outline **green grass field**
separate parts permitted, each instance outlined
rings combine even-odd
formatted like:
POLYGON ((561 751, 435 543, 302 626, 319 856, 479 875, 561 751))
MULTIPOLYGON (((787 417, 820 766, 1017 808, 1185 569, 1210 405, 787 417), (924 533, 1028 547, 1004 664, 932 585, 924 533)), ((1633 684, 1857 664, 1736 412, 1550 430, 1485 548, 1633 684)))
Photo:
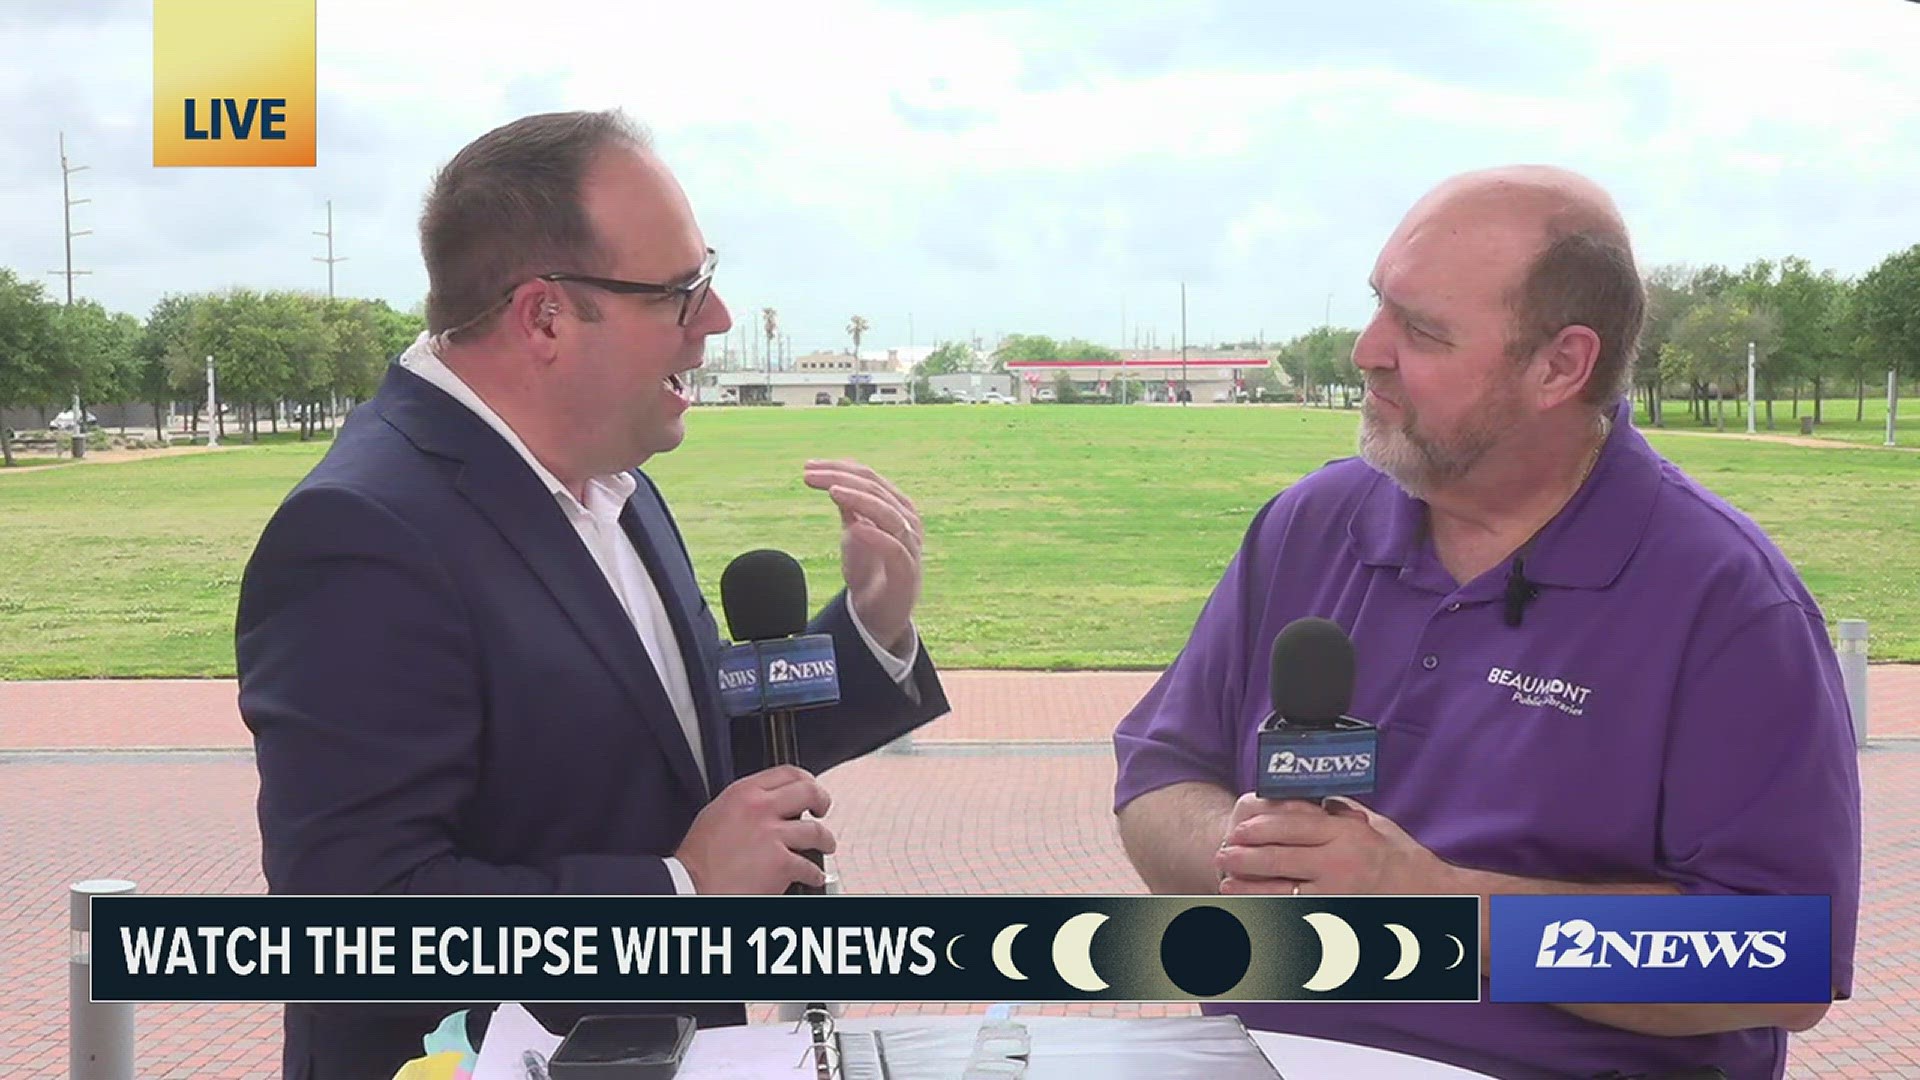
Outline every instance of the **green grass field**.
MULTIPOLYGON (((800 485, 801 467, 809 457, 857 456, 889 474, 917 500, 928 528, 927 587, 919 621, 937 660, 946 667, 1157 668, 1171 660, 1254 511, 1275 491, 1353 446, 1355 413, 1298 409, 958 407, 696 411, 688 444, 649 467, 669 495, 715 607, 720 572, 732 557, 755 546, 784 547, 805 564, 816 603, 838 585, 838 519, 823 495, 800 485)), ((326 443, 282 443, 120 464, 83 464, 0 477, 0 678, 220 676, 233 673, 231 628, 237 586, 250 547, 275 504, 324 451, 326 443)), ((1750 441, 1652 433, 1663 452, 1758 520, 1800 568, 1830 618, 1870 619, 1875 660, 1920 659, 1920 454, 1861 448, 1814 449, 1750 441)))

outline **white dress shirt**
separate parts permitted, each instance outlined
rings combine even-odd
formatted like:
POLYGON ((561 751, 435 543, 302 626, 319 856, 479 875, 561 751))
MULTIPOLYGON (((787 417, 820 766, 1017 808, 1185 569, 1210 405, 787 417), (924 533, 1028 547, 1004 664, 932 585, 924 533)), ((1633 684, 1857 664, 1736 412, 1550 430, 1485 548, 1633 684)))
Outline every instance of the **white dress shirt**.
MULTIPOLYGON (((479 416, 511 446, 546 487, 607 580, 608 585, 627 614, 662 683, 704 783, 711 789, 689 676, 657 586, 617 519, 639 483, 627 472, 589 478, 584 487, 585 501, 578 499, 532 455, 513 429, 432 351, 425 333, 399 358, 400 365, 445 392, 479 416)), ((885 671, 898 683, 906 685, 918 655, 917 634, 912 635, 908 657, 897 658, 876 642, 850 604, 846 607, 858 632, 885 671)), ((677 890, 686 895, 696 891, 683 864, 669 856, 665 860, 677 890)))

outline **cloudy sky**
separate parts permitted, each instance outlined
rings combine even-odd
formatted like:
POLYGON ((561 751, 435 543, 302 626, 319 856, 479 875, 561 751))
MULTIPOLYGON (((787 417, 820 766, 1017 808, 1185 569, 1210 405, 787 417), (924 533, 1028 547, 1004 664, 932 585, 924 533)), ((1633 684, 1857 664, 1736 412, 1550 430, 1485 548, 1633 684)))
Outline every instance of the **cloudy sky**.
POLYGON ((1794 252, 1849 276, 1920 240, 1920 7, 1910 0, 1576 2, 1465 0, 975 3, 566 0, 550 4, 319 0, 319 166, 311 169, 157 169, 151 166, 151 0, 6 0, 0 7, 0 96, 12 103, 0 133, 0 263, 62 292, 59 134, 75 164, 76 230, 77 293, 140 315, 169 290, 324 286, 325 200, 332 199, 338 291, 411 307, 425 294, 414 222, 430 172, 472 137, 514 116, 551 109, 620 106, 652 130, 722 258, 720 288, 738 313, 775 306, 797 352, 842 346, 849 315, 871 321, 867 347, 1016 332, 1178 343, 1180 282, 1186 282, 1189 341, 1293 335, 1322 321, 1357 325, 1371 309, 1365 279, 1379 244, 1419 193, 1457 170, 1520 160, 1559 163, 1594 175, 1621 201, 1644 265, 1744 261, 1794 252))

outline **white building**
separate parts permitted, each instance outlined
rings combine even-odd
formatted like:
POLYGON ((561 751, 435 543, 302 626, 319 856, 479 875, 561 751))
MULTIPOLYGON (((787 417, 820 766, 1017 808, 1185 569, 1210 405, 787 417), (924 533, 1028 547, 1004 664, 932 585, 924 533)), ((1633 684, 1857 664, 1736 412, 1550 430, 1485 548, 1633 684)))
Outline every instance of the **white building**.
MULTIPOLYGON (((908 376, 899 372, 864 372, 848 370, 798 370, 766 372, 741 371, 717 373, 715 386, 708 388, 702 399, 708 403, 749 404, 773 401, 789 407, 836 406, 842 397, 852 402, 880 404, 903 403, 909 401, 908 376)), ((852 357, 844 357, 851 366, 852 357)))
POLYGON ((1248 377, 1274 365, 1268 357, 1253 355, 1191 358, 1184 365, 1178 356, 1103 360, 1008 361, 1006 367, 1016 378, 1020 401, 1052 400, 1058 380, 1064 375, 1083 396, 1125 396, 1128 401, 1177 401, 1184 390, 1190 401, 1219 402, 1242 400, 1248 377))

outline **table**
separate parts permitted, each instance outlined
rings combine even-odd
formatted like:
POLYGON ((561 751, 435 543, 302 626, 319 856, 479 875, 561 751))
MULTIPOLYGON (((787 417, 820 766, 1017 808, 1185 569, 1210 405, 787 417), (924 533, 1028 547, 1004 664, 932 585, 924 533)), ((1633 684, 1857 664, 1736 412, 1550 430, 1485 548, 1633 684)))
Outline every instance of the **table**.
MULTIPOLYGON (((1327 1080, 1366 1077, 1370 1080, 1488 1080, 1482 1074, 1402 1054, 1355 1045, 1286 1034, 1257 1031, 1249 1034, 1287 1080, 1327 1080)), ((805 1058, 810 1039, 789 1023, 701 1030, 696 1036, 676 1080, 715 1080, 744 1077, 811 1078, 811 1070, 794 1068, 805 1058)), ((841 1027, 851 1030, 913 1027, 978 1026, 986 1020, 980 1016, 900 1016, 838 1021, 841 1027)), ((1030 1024, 1038 1031, 1050 1017, 1012 1017, 1015 1021, 1030 1024)))
POLYGON ((1333 1041, 1267 1031, 1252 1031, 1251 1035, 1259 1047, 1288 1080, 1314 1080, 1319 1077, 1365 1077, 1386 1080, 1487 1080, 1485 1075, 1442 1063, 1389 1051, 1333 1041))

